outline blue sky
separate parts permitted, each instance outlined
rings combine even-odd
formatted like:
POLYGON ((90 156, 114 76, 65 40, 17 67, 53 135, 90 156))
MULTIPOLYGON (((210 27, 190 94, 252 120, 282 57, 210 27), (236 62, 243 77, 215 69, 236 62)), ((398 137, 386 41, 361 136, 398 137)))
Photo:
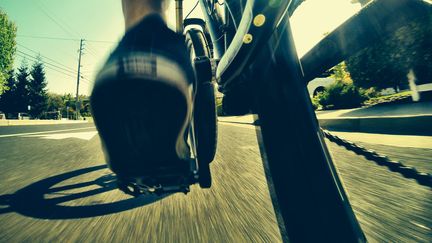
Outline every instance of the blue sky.
MULTIPOLYGON (((88 94, 91 89, 91 84, 98 69, 124 32, 124 25, 121 8, 121 0, 76 0, 72 1, 46 0, 0 0, 0 7, 18 27, 17 39, 18 51, 15 60, 15 67, 19 67, 24 56, 30 66, 33 62, 34 58, 39 52, 46 63, 46 71, 49 91, 57 93, 75 93, 76 87, 76 74, 78 57, 79 39, 85 39, 85 50, 82 59, 82 69, 84 78, 80 86, 80 94, 88 94)), ((302 55, 321 39, 324 33, 330 31, 354 14, 361 7, 357 4, 351 4, 349 0, 306 0, 300 7, 293 17, 292 22, 293 31, 298 52, 302 55)), ((173 11, 174 3, 171 3, 167 16, 168 24, 173 27, 174 21, 173 11)), ((185 14, 196 4, 195 0, 185 0, 185 14)), ((196 8, 192 16, 200 16, 200 8, 196 8)))

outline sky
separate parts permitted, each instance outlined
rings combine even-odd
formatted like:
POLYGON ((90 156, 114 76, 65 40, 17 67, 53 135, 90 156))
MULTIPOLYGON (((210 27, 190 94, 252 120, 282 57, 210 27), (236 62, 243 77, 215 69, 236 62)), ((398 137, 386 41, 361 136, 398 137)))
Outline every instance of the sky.
MULTIPOLYGON (((61 94, 70 93, 75 94, 76 90, 78 59, 78 52, 80 39, 84 39, 84 50, 82 58, 81 69, 83 78, 80 84, 80 94, 88 95, 91 91, 92 83, 97 72, 124 32, 124 24, 121 6, 121 0, 61 0, 0 0, 0 7, 16 25, 18 29, 17 36, 17 52, 14 63, 15 68, 20 66, 25 58, 28 66, 32 65, 36 56, 40 55, 45 63, 49 92, 61 94)), ((346 20, 360 9, 360 4, 351 4, 349 0, 306 0, 298 9, 292 17, 291 21, 294 38, 299 56, 304 54, 322 39, 324 33, 331 31, 346 20)), ((173 27, 175 23, 174 0, 167 0, 172 2, 166 14, 169 27, 173 27)), ((195 4, 196 0, 184 0, 184 16, 195 4)), ((201 10, 199 6, 190 16, 194 17, 202 17, 201 10)))

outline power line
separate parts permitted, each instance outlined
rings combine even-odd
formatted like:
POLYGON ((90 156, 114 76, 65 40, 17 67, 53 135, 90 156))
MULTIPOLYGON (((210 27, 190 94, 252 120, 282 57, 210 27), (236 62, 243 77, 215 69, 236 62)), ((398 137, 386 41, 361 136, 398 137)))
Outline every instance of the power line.
MULTIPOLYGON (((75 79, 77 77, 63 71, 57 69, 50 66, 46 66, 45 64, 44 68, 51 70, 64 75, 71 78, 75 79)), ((84 77, 80 77, 84 79, 83 82, 88 85, 92 85, 93 82, 84 77)), ((17 55, 24 59, 29 58, 29 57, 21 54, 17 53, 17 55)), ((36 58, 30 56, 30 57, 31 58, 36 59, 36 58)), ((74 80, 70 80, 73 81, 74 83, 74 80)))
MULTIPOLYGON (((79 42, 81 39, 72 38, 62 37, 43 36, 30 35, 17 35, 18 38, 23 38, 42 39, 52 40, 71 41, 75 41, 79 42)), ((87 42, 100 43, 108 43, 110 44, 119 43, 114 41, 98 40, 90 40, 86 39, 87 42)))
MULTIPOLYGON (((72 60, 76 60, 76 57, 72 56, 71 54, 66 52, 62 50, 57 50, 59 51, 68 56, 68 57, 74 59, 72 60)), ((18 43, 16 44, 30 51, 34 52, 38 54, 40 54, 40 53, 29 48, 24 46, 21 44, 18 43)), ((49 58, 45 56, 45 58, 49 59, 51 58, 49 58)), ((58 62, 51 59, 53 61, 58 63, 58 62)), ((43 56, 42 54, 41 56, 43 56)))
MULTIPOLYGON (((76 60, 76 57, 74 57, 69 53, 62 50, 58 50, 58 51, 63 53, 65 55, 69 57, 67 58, 70 58, 74 60, 76 60)), ((29 50, 31 49, 27 47, 25 47, 22 45, 18 43, 18 45, 19 45, 29 50)), ((65 40, 67 39, 60 38, 54 38, 56 39, 65 40)), ((30 51, 34 52, 36 51, 32 50, 30 51)), ((19 35, 18 37, 20 37, 19 35)), ((70 40, 69 38, 68 40, 70 40)))
MULTIPOLYGON (((70 68, 65 65, 54 60, 46 57, 35 51, 31 49, 19 44, 21 46, 25 48, 30 51, 34 52, 34 53, 39 55, 44 58, 50 59, 52 61, 64 67, 61 67, 56 65, 45 61, 43 61, 44 65, 50 65, 45 67, 51 68, 50 69, 61 73, 66 75, 70 77, 75 77, 70 74, 75 74, 77 71, 70 68)), ((37 62, 38 58, 34 56, 19 50, 18 51, 21 57, 30 58, 32 58, 30 59, 37 62)), ((82 81, 89 85, 93 82, 82 75, 79 76, 81 77, 82 81)))
POLYGON ((92 47, 88 45, 87 47, 87 51, 97 59, 101 59, 100 58, 104 56, 100 54, 99 51, 98 51, 92 47))
POLYGON ((75 34, 73 34, 62 25, 54 18, 41 6, 39 1, 37 1, 38 5, 37 3, 38 6, 47 17, 58 26, 67 33, 72 36, 75 34))
POLYGON ((17 35, 17 37, 25 38, 42 39, 54 40, 71 41, 80 41, 80 39, 69 38, 61 37, 54 37, 42 36, 26 35, 17 35))
POLYGON ((20 46, 25 49, 39 55, 45 59, 49 60, 57 64, 69 69, 73 70, 75 72, 77 71, 75 70, 74 70, 69 67, 55 60, 43 55, 36 51, 29 48, 18 43, 16 44, 19 46, 20 46))
POLYGON ((68 23, 62 19, 57 15, 51 11, 50 10, 48 6, 42 1, 38 0, 37 3, 39 7, 40 7, 42 11, 46 12, 47 15, 51 15, 55 17, 52 18, 59 20, 57 21, 61 23, 58 23, 60 27, 64 26, 66 30, 68 30, 67 32, 71 33, 71 32, 75 33, 72 35, 79 36, 81 35, 71 27, 70 27, 68 23))
MULTIPOLYGON (((22 56, 20 57, 30 58, 30 60, 35 61, 40 61, 40 59, 38 59, 38 58, 23 52, 18 51, 17 55, 22 56)), ((67 70, 52 64, 46 62, 42 62, 46 65, 45 66, 49 65, 48 66, 62 70, 62 72, 66 72, 73 73, 69 70, 67 70)))
POLYGON ((94 83, 94 81, 88 79, 84 76, 82 76, 80 77, 84 80, 81 81, 83 81, 88 84, 89 84, 89 85, 94 83))
MULTIPOLYGON (((52 61, 62 66, 64 66, 63 67, 60 67, 51 63, 44 61, 42 62, 47 65, 51 65, 52 67, 57 68, 64 71, 75 74, 77 71, 70 68, 65 65, 54 60, 44 56, 39 53, 24 46, 19 44, 21 46, 39 55, 44 58, 52 61)), ((32 60, 38 60, 37 57, 35 57, 29 54, 18 50, 18 53, 19 51, 21 55, 25 55, 27 57, 32 58, 32 60)), ((82 76, 80 77, 84 79, 86 83, 93 82, 88 79, 82 76)))
POLYGON ((87 47, 92 50, 95 54, 101 56, 98 50, 95 49, 92 44, 88 45, 87 47))
POLYGON ((87 43, 87 50, 91 53, 89 54, 93 54, 94 57, 99 60, 106 57, 106 55, 110 53, 111 51, 104 48, 98 47, 94 45, 92 44, 94 43, 87 43))
MULTIPOLYGON (((75 78, 75 76, 73 76, 70 74, 63 71, 61 71, 57 69, 50 66, 45 66, 47 65, 43 66, 46 68, 57 72, 70 77, 75 78)), ((27 58, 31 58, 35 59, 33 61, 38 59, 31 56, 27 56, 19 53, 16 54, 22 58, 26 59, 27 58)))
POLYGON ((90 40, 89 43, 90 44, 95 48, 99 50, 100 49, 106 50, 108 46, 107 47, 108 43, 111 44, 110 49, 111 47, 112 49, 115 45, 111 45, 113 44, 118 44, 119 42, 120 41, 114 42, 94 42, 90 40))
MULTIPOLYGON (((75 78, 75 77, 70 74, 63 71, 62 71, 50 66, 46 66, 45 64, 44 68, 45 68, 58 72, 70 77, 75 78)), ((16 54, 22 58, 27 59, 25 58, 29 58, 29 57, 24 55, 20 54, 16 54)), ((34 62, 34 59, 30 59, 33 60, 34 62)), ((30 57, 30 58, 34 58, 32 57, 30 57)))
MULTIPOLYGON (((64 68, 48 62, 47 61, 43 61, 44 64, 49 65, 53 67, 57 68, 61 70, 75 74, 76 72, 77 71, 68 68, 64 68)), ((18 50, 17 51, 17 52, 30 58, 33 58, 35 60, 39 60, 38 58, 31 55, 22 51, 18 50)))
MULTIPOLYGON (((62 74, 68 77, 75 79, 76 77, 76 76, 70 73, 72 72, 68 70, 64 71, 63 72, 64 69, 50 63, 44 62, 43 63, 45 64, 44 67, 45 68, 49 70, 54 71, 58 73, 62 74)), ((17 55, 24 59, 29 58, 33 61, 37 61, 39 60, 38 58, 23 52, 19 51, 18 51, 17 55)), ((93 82, 85 77, 81 76, 81 81, 87 85, 88 86, 92 85, 93 82)), ((72 80, 71 80, 69 81, 74 81, 72 80)))
POLYGON ((86 41, 91 42, 98 43, 102 43, 111 44, 118 43, 118 41, 112 41, 100 40, 96 40, 86 39, 86 41))
POLYGON ((87 53, 92 55, 93 57, 98 58, 99 58, 97 54, 87 46, 87 48, 85 50, 83 54, 86 54, 87 53))

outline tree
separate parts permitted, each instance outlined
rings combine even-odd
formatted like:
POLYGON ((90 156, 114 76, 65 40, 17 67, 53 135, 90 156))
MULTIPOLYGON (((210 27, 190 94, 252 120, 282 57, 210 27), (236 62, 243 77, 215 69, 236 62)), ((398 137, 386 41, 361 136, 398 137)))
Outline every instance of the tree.
POLYGON ((80 108, 80 112, 81 116, 86 117, 87 117, 91 116, 91 112, 90 103, 89 97, 85 95, 80 95, 79 98, 81 106, 80 108))
POLYGON ((63 101, 64 106, 62 107, 64 108, 62 111, 62 117, 67 117, 68 119, 74 117, 75 111, 75 99, 73 95, 71 94, 65 94, 61 96, 61 98, 63 101))
MULTIPOLYGON (((66 118, 69 114, 69 118, 74 117, 76 113, 75 97, 71 94, 63 94, 63 95, 52 93, 48 93, 48 98, 47 111, 50 112, 56 111, 60 111, 61 115, 66 118)), ((80 102, 80 111, 81 115, 85 117, 87 116, 91 116, 90 108, 89 97, 84 95, 79 96, 80 102)))
POLYGON ((334 79, 338 82, 342 82, 348 84, 354 83, 352 82, 351 76, 347 69, 345 62, 342 62, 338 64, 331 69, 333 72, 331 76, 334 79))
POLYGON ((65 108, 65 104, 62 98, 62 95, 57 94, 53 93, 48 93, 47 110, 47 111, 51 112, 56 111, 61 111, 65 108))
POLYGON ((10 70, 8 74, 8 78, 6 82, 5 91, 0 97, 0 111, 1 111, 7 114, 17 112, 17 108, 16 89, 16 84, 17 82, 13 70, 10 70))
POLYGON ((0 95, 2 95, 5 90, 6 84, 7 78, 8 80, 9 73, 13 68, 13 59, 15 54, 16 48, 16 33, 17 29, 14 23, 10 21, 5 13, 0 9, 0 95))
POLYGON ((398 34, 398 38, 402 40, 404 33, 410 33, 410 39, 411 43, 415 43, 415 45, 410 45, 411 48, 406 48, 406 53, 412 55, 411 64, 417 78, 417 84, 430 83, 432 82, 432 16, 432 10, 430 10, 428 15, 417 21, 412 22, 408 25, 398 34))
POLYGON ((23 60, 20 67, 19 66, 17 75, 16 79, 17 79, 15 94, 16 102, 16 112, 25 112, 28 110, 29 100, 29 73, 26 60, 23 60))
MULTIPOLYGON (((355 84, 364 88, 374 87, 380 89, 392 87, 397 90, 402 86, 406 86, 407 80, 407 74, 410 69, 414 70, 418 80, 418 84, 431 82, 432 78, 432 24, 432 14, 429 8, 426 14, 419 18, 408 23, 389 36, 387 36, 380 41, 362 50, 351 57, 346 61, 348 69, 355 84)), ((366 3, 370 1, 351 1, 354 2, 366 3)))
POLYGON ((381 42, 374 45, 363 50, 349 58, 346 62, 347 63, 347 67, 356 86, 367 88, 374 87, 380 89, 392 87, 396 90, 406 79, 407 67, 403 65, 402 56, 394 53, 391 43, 383 43, 381 42))
POLYGON ((42 114, 46 111, 48 101, 47 88, 46 90, 47 83, 44 70, 43 64, 39 56, 37 61, 33 64, 31 72, 31 79, 28 86, 29 88, 29 104, 31 108, 29 112, 32 117, 36 118, 40 118, 42 114))

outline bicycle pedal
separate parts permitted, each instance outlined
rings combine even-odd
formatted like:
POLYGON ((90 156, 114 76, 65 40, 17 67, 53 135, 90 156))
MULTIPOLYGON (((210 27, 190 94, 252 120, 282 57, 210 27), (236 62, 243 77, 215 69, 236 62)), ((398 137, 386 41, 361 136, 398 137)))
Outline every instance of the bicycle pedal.
POLYGON ((195 158, 190 158, 184 166, 176 167, 161 167, 155 170, 147 171, 143 176, 121 176, 117 175, 117 184, 119 189, 129 195, 136 197, 142 195, 147 195, 151 194, 160 195, 179 192, 186 194, 190 191, 190 186, 198 182, 199 177, 197 161, 195 158))
POLYGON ((154 195, 161 196, 165 194, 167 194, 179 192, 186 194, 191 191, 190 190, 190 185, 174 185, 166 186, 158 185, 154 186, 140 185, 136 183, 128 182, 130 183, 118 183, 118 188, 125 193, 132 196, 137 197, 143 195, 154 195))

